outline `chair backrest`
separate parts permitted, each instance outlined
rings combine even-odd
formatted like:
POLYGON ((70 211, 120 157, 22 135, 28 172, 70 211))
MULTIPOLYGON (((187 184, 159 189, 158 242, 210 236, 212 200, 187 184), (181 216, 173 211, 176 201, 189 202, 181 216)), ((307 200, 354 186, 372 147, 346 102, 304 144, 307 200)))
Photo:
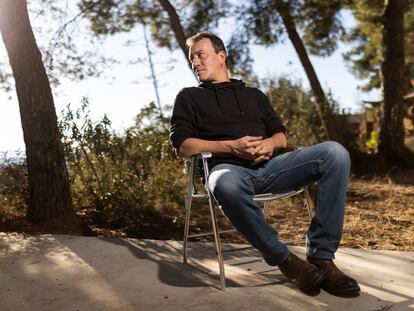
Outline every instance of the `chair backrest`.
POLYGON ((206 180, 205 167, 208 171, 207 161, 212 155, 208 152, 203 152, 205 153, 200 153, 190 157, 184 159, 184 161, 186 168, 187 175, 189 176, 189 180, 192 185, 193 190, 193 194, 198 194, 197 181, 200 181, 204 188, 205 186, 206 180))

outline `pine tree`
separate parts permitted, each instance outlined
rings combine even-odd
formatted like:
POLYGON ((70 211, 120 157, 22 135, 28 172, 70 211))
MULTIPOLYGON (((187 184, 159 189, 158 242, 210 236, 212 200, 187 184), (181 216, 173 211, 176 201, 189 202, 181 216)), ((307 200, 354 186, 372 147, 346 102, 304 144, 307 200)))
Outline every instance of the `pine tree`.
POLYGON ((365 90, 370 90, 381 87, 383 94, 381 125, 378 150, 381 157, 387 165, 414 165, 414 157, 404 145, 404 134, 403 119, 405 108, 403 98, 404 94, 410 89, 409 79, 413 77, 414 69, 414 17, 414 1, 396 0, 391 1, 377 0, 358 0, 351 3, 350 7, 357 22, 357 26, 343 38, 347 41, 355 44, 353 48, 345 54, 345 59, 351 64, 351 68, 358 78, 363 79, 367 81, 363 88, 365 90))
POLYGON ((68 174, 65 162, 53 99, 47 75, 32 30, 27 10, 26 0, 0 0, 0 29, 4 44, 7 50, 14 77, 17 96, 19 101, 20 112, 26 149, 29 185, 29 198, 28 215, 31 220, 36 222, 54 219, 60 219, 64 222, 74 220, 74 213, 69 186, 68 174))

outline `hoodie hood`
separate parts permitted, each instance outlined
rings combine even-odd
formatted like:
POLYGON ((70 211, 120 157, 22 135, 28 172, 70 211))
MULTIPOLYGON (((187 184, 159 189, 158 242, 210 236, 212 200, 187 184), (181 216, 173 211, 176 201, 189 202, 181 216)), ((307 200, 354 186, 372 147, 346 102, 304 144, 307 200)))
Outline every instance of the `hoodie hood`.
POLYGON ((197 86, 210 89, 224 88, 228 87, 231 88, 238 88, 243 87, 246 85, 245 84, 242 80, 234 79, 230 79, 230 81, 220 82, 221 83, 203 82, 199 83, 199 85, 197 86))
POLYGON ((222 113, 224 114, 224 112, 221 101, 220 102, 219 90, 226 90, 224 89, 232 90, 234 94, 235 100, 236 103, 241 117, 245 116, 238 97, 237 90, 245 87, 245 83, 243 81, 235 79, 230 79, 230 81, 221 82, 219 83, 206 82, 202 82, 199 84, 199 88, 200 87, 208 89, 213 90, 215 94, 216 101, 222 113))

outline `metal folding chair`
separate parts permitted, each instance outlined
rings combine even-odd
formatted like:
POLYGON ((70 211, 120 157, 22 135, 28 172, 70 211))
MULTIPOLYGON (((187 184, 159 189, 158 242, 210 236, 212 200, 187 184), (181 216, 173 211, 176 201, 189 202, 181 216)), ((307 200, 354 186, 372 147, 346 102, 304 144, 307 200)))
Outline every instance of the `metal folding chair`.
MULTIPOLYGON (((188 263, 188 252, 187 247, 189 238, 214 235, 216 249, 220 275, 220 285, 222 290, 225 290, 225 271, 221 245, 220 234, 237 231, 235 229, 225 230, 219 230, 217 219, 216 208, 216 204, 214 204, 214 199, 209 189, 208 184, 209 168, 208 170, 207 159, 213 155, 207 151, 193 156, 189 158, 184 158, 189 179, 188 188, 185 198, 185 207, 186 211, 185 222, 183 248, 183 262, 188 263), (189 234, 191 207, 193 199, 201 199, 208 200, 213 231, 204 233, 189 234), (200 194, 197 190, 195 184, 195 180, 197 177, 197 161, 202 161, 202 169, 198 176, 204 179, 204 192, 200 194)), ((305 203, 309 217, 309 222, 311 221, 315 213, 312 202, 310 198, 308 187, 306 186, 297 190, 284 193, 269 193, 256 195, 253 200, 258 203, 263 203, 263 209, 265 210, 269 203, 274 200, 286 198, 300 194, 304 195, 305 203)), ((303 240, 301 239, 296 239, 294 240, 283 241, 286 245, 295 242, 303 240)))

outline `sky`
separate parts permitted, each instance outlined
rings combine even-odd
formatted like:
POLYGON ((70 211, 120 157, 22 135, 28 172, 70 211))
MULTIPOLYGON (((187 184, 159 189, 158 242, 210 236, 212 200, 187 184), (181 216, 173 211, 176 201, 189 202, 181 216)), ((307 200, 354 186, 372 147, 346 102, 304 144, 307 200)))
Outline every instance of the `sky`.
MULTIPOLYGON (((60 86, 52 88, 57 113, 59 118, 60 112, 70 103, 73 108, 80 107, 81 97, 88 97, 90 101, 90 107, 93 120, 99 120, 105 113, 112 122, 113 128, 119 132, 133 124, 134 118, 142 107, 155 99, 155 95, 151 80, 144 78, 150 76, 150 71, 148 67, 141 64, 132 65, 128 63, 138 57, 146 57, 146 51, 143 45, 143 29, 139 25, 132 32, 108 37, 102 47, 105 55, 115 57, 121 62, 113 66, 104 74, 110 78, 91 78, 81 81, 74 82, 62 77, 60 86), (125 42, 132 39, 137 40, 139 45, 126 47, 125 42)), ((335 99, 339 102, 340 106, 354 112, 358 111, 362 100, 376 100, 379 96, 379 92, 363 93, 357 88, 363 83, 355 78, 346 67, 341 54, 349 48, 340 43, 337 50, 331 57, 310 57, 317 74, 325 91, 331 90, 335 99)), ((283 43, 271 48, 252 46, 253 68, 260 79, 269 76, 288 76, 302 81, 304 87, 309 88, 307 78, 291 43, 287 40, 283 43)), ((173 52, 166 49, 157 49, 153 43, 154 59, 156 72, 164 72, 166 67, 163 63, 169 60, 175 60, 173 70, 158 76, 160 87, 159 91, 162 105, 172 105, 176 95, 181 88, 196 85, 197 82, 189 68, 182 52, 178 50, 173 52)), ((9 95, 0 90, 0 152, 18 150, 25 151, 17 98, 14 89, 9 95)), ((225 44, 229 37, 229 25, 221 25, 217 33, 221 36, 225 44)), ((1 41, 0 46, 0 59, 7 61, 6 51, 1 41)), ((345 16, 345 22, 351 26, 353 22, 351 16, 345 16)))

